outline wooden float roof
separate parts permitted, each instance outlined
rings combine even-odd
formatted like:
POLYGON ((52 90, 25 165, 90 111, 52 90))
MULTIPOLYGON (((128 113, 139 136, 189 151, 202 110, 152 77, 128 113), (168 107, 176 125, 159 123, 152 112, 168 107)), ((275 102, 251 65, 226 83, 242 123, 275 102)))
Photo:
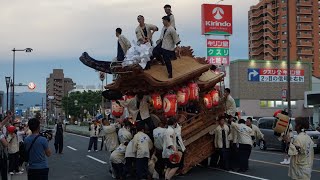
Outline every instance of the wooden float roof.
MULTIPOLYGON (((184 56, 176 60, 172 61, 173 73, 173 78, 168 79, 168 75, 167 71, 166 66, 160 65, 155 65, 151 66, 151 69, 139 72, 134 72, 123 74, 118 74, 119 76, 114 83, 109 84, 104 88, 112 90, 118 90, 122 92, 152 91, 171 90, 176 86, 184 85, 188 82, 193 80, 197 81, 202 74, 210 69, 211 65, 207 64, 201 63, 194 58, 188 56, 184 56)), ((204 85, 208 84, 214 84, 214 85, 222 79, 224 75, 218 75, 207 82, 198 82, 204 85)))

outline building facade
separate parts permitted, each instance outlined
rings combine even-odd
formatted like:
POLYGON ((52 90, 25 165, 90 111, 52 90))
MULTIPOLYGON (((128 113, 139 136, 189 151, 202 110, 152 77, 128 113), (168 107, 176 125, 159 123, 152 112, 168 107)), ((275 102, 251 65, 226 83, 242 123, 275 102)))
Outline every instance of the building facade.
POLYGON ((4 111, 4 92, 2 91, 0 91, 0 120, 4 117, 3 112, 4 114, 5 109, 4 111))
MULTIPOLYGON (((283 99, 283 92, 287 87, 287 74, 286 63, 285 61, 241 60, 231 61, 230 68, 230 83, 231 95, 235 100, 238 108, 242 113, 244 115, 258 117, 271 117, 275 111, 278 110, 287 108, 287 103, 286 99, 283 99)), ((306 109, 304 106, 304 91, 310 91, 312 87, 311 63, 296 62, 291 65, 291 95, 292 113, 293 117, 301 116, 306 117, 312 116, 312 109, 306 109)))
POLYGON ((312 63, 312 71, 314 76, 320 77, 319 48, 319 0, 289 0, 289 28, 288 30, 287 17, 287 0, 262 0, 256 5, 251 7, 248 14, 249 21, 249 59, 262 60, 287 60, 287 35, 289 30, 291 46, 289 50, 291 61, 295 61, 300 60, 304 62, 312 63))
POLYGON ((62 98, 67 95, 68 95, 68 92, 74 89, 76 84, 72 81, 72 79, 64 77, 63 69, 53 69, 53 71, 46 80, 46 107, 47 111, 47 115, 52 118, 53 117, 58 118, 62 116, 63 115, 62 106, 62 98))

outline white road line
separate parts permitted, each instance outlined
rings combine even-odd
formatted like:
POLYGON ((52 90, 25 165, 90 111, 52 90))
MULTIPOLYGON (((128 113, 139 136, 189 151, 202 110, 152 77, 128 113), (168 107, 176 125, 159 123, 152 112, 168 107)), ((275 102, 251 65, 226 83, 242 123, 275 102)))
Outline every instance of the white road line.
MULTIPOLYGON (((80 137, 89 139, 90 137, 85 136, 72 133, 65 132, 68 134, 80 137)), ((100 142, 103 140, 99 139, 97 140, 100 142)))
POLYGON ((72 150, 76 151, 78 150, 70 146, 67 146, 68 148, 72 150))
MULTIPOLYGON (((261 163, 272 165, 280 166, 284 167, 288 167, 288 165, 284 165, 271 162, 256 160, 252 159, 248 159, 251 161, 261 163)), ((311 170, 314 172, 320 173, 320 170, 311 170)))
MULTIPOLYGON (((277 153, 269 152, 259 151, 253 150, 252 152, 260 153, 265 154, 270 154, 275 155, 284 156, 284 153, 280 154, 282 153, 277 153)), ((318 158, 314 158, 314 160, 320 161, 320 159, 318 158)))
POLYGON ((223 169, 214 168, 210 167, 210 169, 212 169, 225 172, 228 173, 237 175, 246 177, 259 180, 268 180, 270 179, 260 178, 262 177, 253 176, 245 174, 235 172, 231 171, 221 170, 223 169))
POLYGON ((103 164, 108 164, 106 162, 98 159, 89 155, 87 155, 87 157, 92 159, 103 164))

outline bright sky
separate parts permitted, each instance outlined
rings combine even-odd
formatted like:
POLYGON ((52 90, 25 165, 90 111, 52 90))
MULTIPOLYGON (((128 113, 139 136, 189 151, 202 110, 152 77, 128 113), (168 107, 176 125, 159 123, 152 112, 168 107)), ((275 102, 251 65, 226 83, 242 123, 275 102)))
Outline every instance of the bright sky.
MULTIPOLYGON (((104 60, 111 60, 116 54, 117 40, 115 36, 115 29, 120 26, 123 30, 123 34, 131 40, 135 40, 135 36, 134 31, 137 25, 136 17, 140 14, 144 15, 146 23, 154 24, 161 28, 163 23, 161 19, 164 14, 163 7, 166 4, 171 4, 176 20, 176 25, 182 41, 182 45, 192 46, 197 56, 203 57, 206 55, 205 40, 201 33, 201 4, 219 2, 217 0, 99 0, 11 0, 0 0, 0 40, 0 90, 6 90, 4 76, 12 76, 12 48, 21 49, 30 47, 35 50, 31 53, 17 52, 16 57, 16 83, 27 83, 31 81, 36 83, 38 92, 45 92, 45 81, 54 68, 63 68, 66 76, 72 78, 77 84, 86 85, 98 85, 100 81, 97 72, 83 65, 78 59, 82 52, 87 51, 93 58, 104 60)), ((231 59, 248 58, 248 11, 251 5, 257 4, 258 0, 225 0, 219 4, 229 4, 233 5, 233 34, 230 38, 231 47, 230 52, 231 59)), ((25 87, 18 87, 15 91, 20 92, 28 91, 25 87)), ((159 38, 160 32, 153 35, 155 39, 159 38)))

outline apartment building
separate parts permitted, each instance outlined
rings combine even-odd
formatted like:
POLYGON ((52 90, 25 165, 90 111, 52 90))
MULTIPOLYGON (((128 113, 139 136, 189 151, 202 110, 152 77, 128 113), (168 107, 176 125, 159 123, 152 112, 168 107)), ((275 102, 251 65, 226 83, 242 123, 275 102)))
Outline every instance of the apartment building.
POLYGON ((312 70, 313 76, 320 77, 319 50, 319 29, 320 25, 319 16, 320 9, 319 0, 289 0, 289 7, 287 7, 288 3, 287 0, 262 0, 256 5, 251 7, 248 14, 249 22, 249 59, 260 60, 287 60, 287 35, 289 31, 291 46, 289 49, 290 57, 290 61, 297 61, 310 62, 312 65, 312 70), (288 30, 287 16, 287 8, 289 8, 289 28, 288 30))
POLYGON ((49 117, 51 117, 60 118, 57 116, 61 116, 63 115, 62 106, 62 98, 67 95, 68 95, 68 92, 74 89, 76 84, 72 81, 72 79, 64 77, 63 69, 53 69, 53 71, 46 80, 46 107, 49 113, 48 112, 49 117))

